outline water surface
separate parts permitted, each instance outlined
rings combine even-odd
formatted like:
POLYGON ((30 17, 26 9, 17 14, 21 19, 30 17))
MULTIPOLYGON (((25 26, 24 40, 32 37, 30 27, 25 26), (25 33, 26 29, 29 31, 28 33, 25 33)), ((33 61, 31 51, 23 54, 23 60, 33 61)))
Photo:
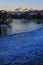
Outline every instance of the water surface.
POLYGON ((8 34, 12 34, 24 32, 28 32, 33 31, 37 29, 41 28, 42 24, 37 24, 36 22, 40 20, 32 20, 20 19, 12 19, 12 23, 10 24, 11 26, 11 31, 10 29, 8 34))

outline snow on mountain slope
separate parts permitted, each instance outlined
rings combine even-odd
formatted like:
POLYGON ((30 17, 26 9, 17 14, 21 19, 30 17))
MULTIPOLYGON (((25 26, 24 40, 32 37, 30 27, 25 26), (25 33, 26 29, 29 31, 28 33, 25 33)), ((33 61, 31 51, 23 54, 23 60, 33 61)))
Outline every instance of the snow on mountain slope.
POLYGON ((30 15, 37 14, 39 12, 37 11, 33 11, 29 10, 27 11, 23 10, 25 11, 17 11, 9 12, 14 15, 15 14, 20 15, 26 13, 32 14, 30 15))
POLYGON ((19 34, 15 34, 10 36, 4 37, 0 37, 0 65, 43 65, 43 27, 39 29, 31 32, 27 32, 19 34))

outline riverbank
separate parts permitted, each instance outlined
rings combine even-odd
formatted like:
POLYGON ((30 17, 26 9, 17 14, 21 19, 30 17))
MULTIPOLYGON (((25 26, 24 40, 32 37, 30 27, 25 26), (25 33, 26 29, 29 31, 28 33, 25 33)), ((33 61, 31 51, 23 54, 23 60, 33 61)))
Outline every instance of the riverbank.
POLYGON ((0 65, 43 65, 43 25, 41 28, 30 32, 27 32, 16 34, 11 35, 6 37, 7 36, 3 37, 0 37, 0 65))

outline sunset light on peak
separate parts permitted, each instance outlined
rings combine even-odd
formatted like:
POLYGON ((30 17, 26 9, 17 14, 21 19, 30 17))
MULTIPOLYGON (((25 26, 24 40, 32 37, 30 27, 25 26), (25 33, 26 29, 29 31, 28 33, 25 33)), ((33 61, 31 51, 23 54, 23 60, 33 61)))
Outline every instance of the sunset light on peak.
POLYGON ((23 8, 21 7, 17 8, 16 7, 15 11, 23 11, 23 8))

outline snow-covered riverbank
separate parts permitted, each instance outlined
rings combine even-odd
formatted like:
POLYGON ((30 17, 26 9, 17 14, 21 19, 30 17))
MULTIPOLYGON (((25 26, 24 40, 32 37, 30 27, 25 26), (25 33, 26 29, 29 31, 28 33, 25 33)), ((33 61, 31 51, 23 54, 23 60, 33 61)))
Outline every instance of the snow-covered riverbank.
POLYGON ((14 34, 6 37, 0 37, 0 65, 43 65, 43 25, 42 28, 39 29, 31 32, 27 32, 18 34, 14 34))

